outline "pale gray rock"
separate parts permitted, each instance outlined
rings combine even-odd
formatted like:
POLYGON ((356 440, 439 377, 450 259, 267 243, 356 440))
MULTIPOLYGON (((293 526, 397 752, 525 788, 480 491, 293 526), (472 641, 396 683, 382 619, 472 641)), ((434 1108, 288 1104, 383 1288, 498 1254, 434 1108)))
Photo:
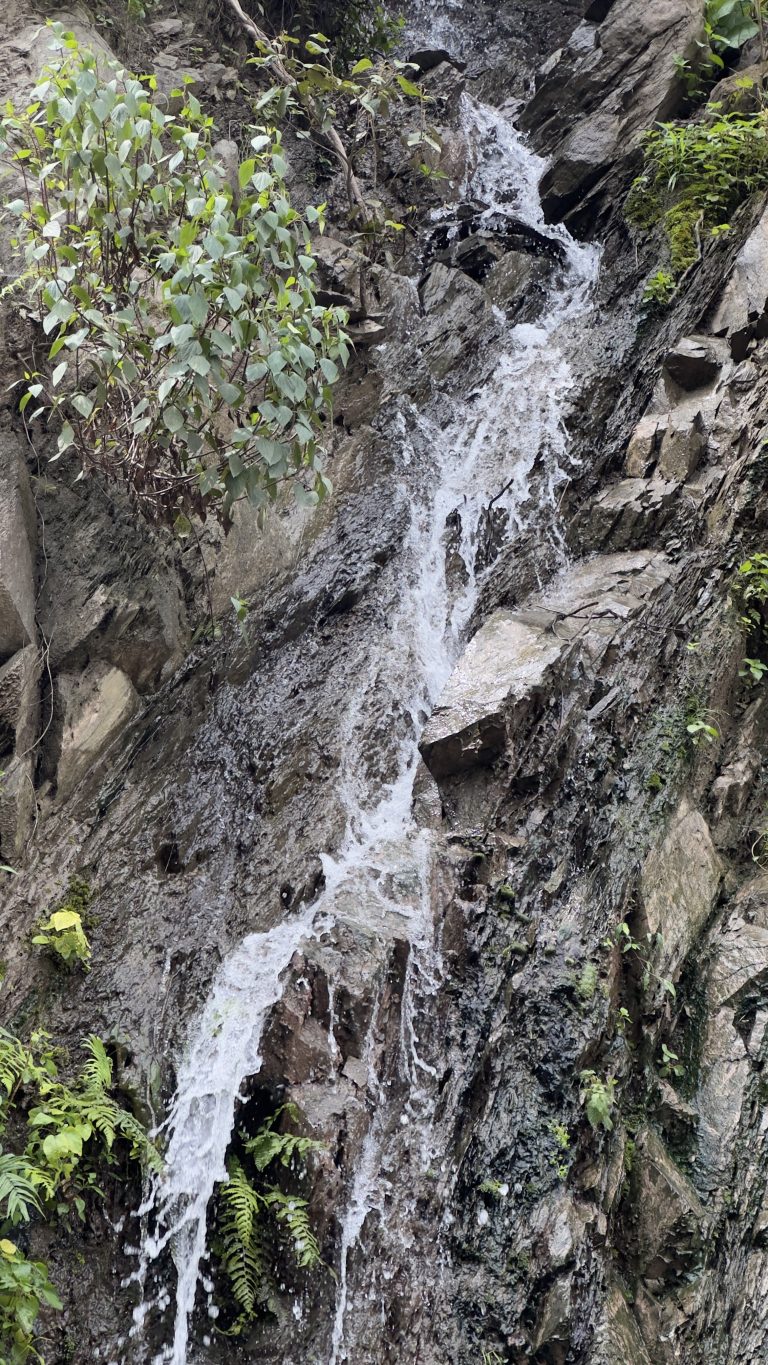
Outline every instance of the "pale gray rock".
POLYGON ((0 463, 0 662, 35 640, 35 562, 36 526, 35 513, 26 466, 13 438, 6 433, 3 438, 5 450, 0 463))
POLYGON ((640 892, 644 917, 650 933, 661 936, 662 943, 656 951, 656 961, 660 975, 674 978, 705 925, 715 902, 722 876, 722 864, 713 843, 707 822, 685 796, 670 819, 664 838, 648 856, 642 870, 640 892))
POLYGON ((121 671, 104 663, 91 665, 80 675, 61 674, 56 680, 55 727, 58 743, 55 767, 55 778, 58 799, 62 800, 69 795, 122 732, 125 726, 140 707, 140 699, 129 678, 121 671))

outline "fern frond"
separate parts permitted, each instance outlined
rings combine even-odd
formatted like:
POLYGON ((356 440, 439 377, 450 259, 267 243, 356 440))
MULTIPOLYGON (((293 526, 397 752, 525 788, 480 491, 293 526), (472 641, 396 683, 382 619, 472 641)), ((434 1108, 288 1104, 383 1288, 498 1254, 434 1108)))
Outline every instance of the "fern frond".
POLYGON ((310 1223, 307 1201, 297 1197, 288 1195, 272 1185, 264 1197, 264 1201, 272 1210, 278 1222, 287 1230, 290 1247, 294 1260, 299 1267, 312 1269, 321 1263, 321 1254, 319 1245, 310 1223))
POLYGON ((89 1035, 83 1046, 89 1055, 83 1066, 81 1074, 82 1080, 86 1088, 109 1090, 113 1082, 113 1064, 105 1049, 103 1042, 95 1035, 89 1035))
POLYGON ((284 1167, 288 1167, 295 1157, 302 1166, 309 1154, 327 1149, 323 1142, 306 1137, 300 1137, 290 1133, 277 1133, 273 1126, 280 1114, 287 1109, 293 1117, 295 1110, 294 1106, 282 1106, 263 1124, 253 1138, 243 1140, 244 1150, 252 1159, 257 1170, 262 1172, 273 1160, 278 1159, 284 1167))
POLYGON ((41 1213, 42 1209, 37 1187, 43 1181, 34 1179, 34 1173, 41 1174, 28 1160, 10 1153, 1 1153, 0 1158, 0 1205, 4 1206, 3 1215, 14 1227, 22 1222, 29 1222, 32 1212, 41 1213))
POLYGON ((5 1029, 0 1028, 0 1084, 9 1098, 19 1083, 34 1076, 37 1069, 33 1053, 5 1029))
POLYGON ((241 1313, 231 1330, 233 1334, 238 1334, 246 1323, 254 1317, 257 1305, 264 1297, 270 1278, 260 1219, 263 1201, 249 1180, 238 1160, 233 1157, 228 1164, 229 1179, 220 1188, 217 1233, 221 1266, 227 1277, 232 1296, 241 1313))
POLYGON ((148 1136, 140 1122, 128 1111, 116 1104, 115 1123, 116 1130, 130 1143, 130 1153, 133 1158, 140 1160, 151 1170, 159 1175, 163 1169, 163 1161, 160 1152, 155 1144, 148 1136))

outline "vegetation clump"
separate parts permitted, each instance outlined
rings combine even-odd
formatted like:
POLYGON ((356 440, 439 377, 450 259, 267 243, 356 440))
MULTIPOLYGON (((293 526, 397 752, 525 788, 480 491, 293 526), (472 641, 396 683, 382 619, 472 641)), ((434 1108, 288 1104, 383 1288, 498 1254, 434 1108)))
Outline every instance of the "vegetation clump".
POLYGON ((82 878, 74 877, 70 882, 65 901, 44 920, 38 926, 37 932, 32 939, 33 944, 47 949, 68 967, 79 964, 88 971, 91 957, 91 948, 85 929, 84 920, 87 916, 92 896, 89 885, 82 878))
POLYGON ((321 1264, 320 1247, 311 1225, 306 1199, 284 1191, 278 1183, 279 1167, 300 1178, 310 1155, 325 1150, 322 1142, 276 1130, 275 1125, 282 1113, 295 1118, 296 1110, 287 1104, 276 1111, 252 1137, 240 1133, 237 1153, 230 1156, 227 1163, 228 1177, 219 1190, 213 1250, 236 1312, 227 1332, 238 1336, 259 1314, 271 1311, 275 1292, 275 1271, 281 1256, 300 1269, 312 1270, 321 1264))
MULTIPOLYGON (((761 47, 763 40, 763 0, 706 0, 704 12, 705 40, 697 42, 702 54, 694 64, 679 56, 673 60, 689 95, 693 97, 703 94, 724 73, 728 53, 734 53, 752 38, 761 34, 761 47)), ((752 85, 750 78, 745 78, 746 84, 752 85)))
POLYGON ((615 1093, 617 1082, 615 1077, 611 1076, 603 1079, 594 1070, 586 1069, 580 1073, 581 1088, 580 1093, 580 1101, 584 1106, 588 1121, 593 1129, 601 1127, 609 1131, 613 1128, 611 1111, 616 1101, 615 1093))
POLYGON ((28 1359, 43 1360, 35 1345, 37 1318, 42 1307, 61 1308, 61 1302, 43 1263, 28 1259, 18 1243, 16 1230, 35 1221, 86 1215, 86 1196, 100 1195, 99 1170, 105 1165, 114 1165, 119 1156, 159 1171, 162 1160, 139 1121, 115 1099, 112 1063, 101 1040, 92 1035, 85 1040, 86 1061, 73 1081, 67 1083, 59 1076, 59 1057, 45 1032, 36 1032, 27 1044, 0 1028, 0 1310, 0 1361, 21 1365, 28 1359))
POLYGON ((732 213, 753 194, 768 187, 768 109, 751 114, 720 113, 718 106, 710 105, 703 120, 690 123, 664 123, 646 133, 643 140, 644 168, 633 184, 626 203, 627 219, 638 228, 648 230, 662 223, 669 254, 669 270, 660 270, 647 282, 645 299, 664 304, 672 297, 674 282, 699 259, 704 237, 717 237, 729 230, 732 213))
POLYGON ((765 605, 768 600, 768 554, 757 552, 739 565, 731 587, 731 597, 739 612, 740 623, 746 630, 756 633, 761 638, 766 634, 765 613, 765 605))

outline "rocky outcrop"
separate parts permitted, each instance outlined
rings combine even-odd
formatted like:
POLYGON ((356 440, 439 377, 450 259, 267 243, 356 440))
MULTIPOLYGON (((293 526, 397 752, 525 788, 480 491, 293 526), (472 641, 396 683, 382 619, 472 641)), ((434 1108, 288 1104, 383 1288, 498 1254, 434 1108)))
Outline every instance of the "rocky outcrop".
POLYGON ((595 201, 603 191, 603 183, 635 148, 643 132, 657 122, 674 116, 683 103, 685 93, 674 59, 694 57, 704 36, 702 12, 695 0, 653 0, 639 9, 633 0, 618 0, 578 26, 564 48, 556 53, 543 68, 535 94, 524 112, 523 124, 534 136, 537 146, 554 156, 540 186, 546 215, 555 220, 570 215, 581 224, 595 217, 595 201))

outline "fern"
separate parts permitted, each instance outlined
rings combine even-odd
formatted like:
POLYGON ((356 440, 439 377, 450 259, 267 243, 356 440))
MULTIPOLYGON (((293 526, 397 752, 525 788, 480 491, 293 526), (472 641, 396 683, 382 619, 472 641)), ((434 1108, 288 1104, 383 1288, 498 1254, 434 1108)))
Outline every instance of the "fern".
POLYGON ((230 1331, 236 1335, 255 1314, 257 1303, 264 1297, 269 1285, 268 1267, 265 1259, 260 1217, 264 1202, 249 1180, 237 1158, 232 1157, 228 1164, 228 1179, 221 1187, 217 1228, 220 1247, 220 1263, 227 1277, 233 1298, 240 1311, 240 1315, 230 1331))
POLYGON ((320 1247, 310 1224, 307 1201, 298 1197, 287 1195, 277 1187, 271 1186, 264 1197, 264 1202, 273 1210, 278 1222, 286 1228, 291 1238, 293 1257, 300 1268, 314 1269, 321 1263, 320 1247))
POLYGON ((96 1035, 89 1035, 83 1046, 90 1056, 82 1068, 81 1078, 84 1085, 97 1090, 108 1090, 113 1084, 113 1066, 102 1041, 96 1035))
POLYGON ((295 1118, 297 1113, 295 1106, 289 1104, 282 1106, 263 1124, 254 1137, 243 1140, 244 1151, 251 1157, 257 1170, 263 1172, 273 1160, 278 1159, 284 1167, 289 1167, 295 1157, 302 1166, 309 1154, 325 1150, 325 1145, 321 1142, 310 1138, 297 1136, 290 1133, 279 1133, 274 1130, 274 1124, 284 1111, 295 1118))
MULTIPOLYGON (((19 1040, 3 1028, 0 1028, 0 1085, 11 1099, 19 1086, 34 1079, 39 1069, 32 1051, 24 1046, 19 1040)), ((47 1041, 47 1035, 39 1034, 34 1037, 47 1041)))
POLYGON ((0 1158, 0 1201, 5 1219, 14 1226, 29 1221, 32 1213, 42 1213, 42 1206, 37 1187, 43 1182, 35 1179, 35 1170, 25 1158, 11 1153, 1 1153, 0 1158))
POLYGON ((273 1162, 287 1168, 293 1164, 302 1166, 310 1154, 324 1149, 324 1144, 313 1139, 275 1131, 274 1125, 282 1113, 297 1117, 294 1106, 286 1105, 276 1111, 260 1128, 253 1138, 239 1133, 242 1160, 232 1154, 227 1165, 229 1178, 221 1187, 218 1202, 215 1249, 221 1269, 228 1281, 229 1292, 239 1313, 229 1332, 236 1335, 254 1318, 260 1305, 270 1305, 275 1259, 282 1251, 299 1269, 312 1269, 321 1264, 320 1246, 310 1224, 307 1201, 285 1192, 275 1183, 263 1183, 263 1173, 273 1162))

